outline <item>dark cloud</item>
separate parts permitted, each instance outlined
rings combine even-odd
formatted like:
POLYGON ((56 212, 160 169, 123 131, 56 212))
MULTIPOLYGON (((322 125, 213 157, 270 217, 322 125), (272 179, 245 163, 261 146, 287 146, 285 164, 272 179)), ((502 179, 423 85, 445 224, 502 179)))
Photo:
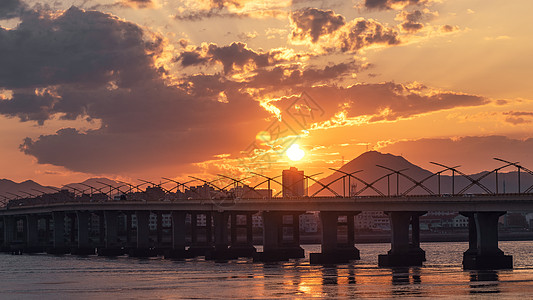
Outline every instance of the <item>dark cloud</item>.
POLYGON ((424 5, 432 1, 428 0, 365 0, 364 5, 366 8, 371 9, 381 10, 398 9, 402 9, 407 6, 414 5, 424 5))
POLYGON ((240 0, 242 1, 236 0, 211 0, 207 2, 210 3, 211 7, 220 8, 220 9, 229 6, 242 7, 246 1, 240 0))
POLYGON ((266 126, 266 121, 262 121, 268 116, 253 99, 225 86, 226 103, 216 101, 217 87, 212 85, 212 80, 205 80, 204 88, 199 84, 200 80, 194 80, 196 90, 189 94, 177 88, 151 83, 131 89, 118 89, 111 92, 104 89, 90 91, 65 88, 59 92, 64 99, 55 106, 56 111, 72 111, 76 104, 68 101, 76 101, 86 104, 86 115, 101 121, 103 126, 95 130, 81 131, 73 128, 60 130, 56 134, 44 135, 34 139, 26 139, 21 146, 22 152, 36 157, 40 163, 48 163, 67 167, 72 170, 86 172, 123 172, 150 167, 185 164, 199 162, 221 153, 236 153, 249 143, 250 138, 266 126))
POLYGON ((244 8, 247 3, 253 2, 256 0, 208 0, 201 3, 206 6, 200 9, 187 9, 175 15, 174 18, 181 21, 200 21, 209 18, 241 18, 250 17, 252 18, 283 17, 288 14, 284 11, 280 9, 284 7, 284 4, 273 2, 264 4, 260 10, 246 10, 244 8))
POLYGON ((215 8, 216 9, 212 9, 203 11, 187 12, 177 14, 173 17, 177 20, 182 21, 200 21, 209 18, 240 18, 245 16, 241 14, 232 13, 215 8))
POLYGON ((443 32, 447 33, 456 31, 460 28, 458 26, 444 25, 439 29, 443 32))
POLYGON ((224 73, 228 74, 237 69, 241 69, 245 66, 251 64, 254 68, 260 68, 276 64, 284 60, 276 57, 281 54, 281 50, 272 50, 268 52, 257 52, 247 47, 245 43, 235 42, 227 46, 219 46, 215 44, 211 44, 197 47, 196 49, 182 52, 176 59, 184 67, 218 62, 222 64, 224 69, 224 73))
POLYGON ((18 17, 22 14, 22 12, 26 10, 26 6, 22 1, 18 0, 4 0, 0 1, 0 20, 4 19, 8 19, 18 17))
POLYGON ((307 41, 313 44, 318 44, 327 52, 332 52, 340 49, 342 52, 355 52, 363 48, 378 44, 391 46, 400 44, 399 33, 392 28, 389 28, 374 20, 368 20, 361 18, 346 22, 342 16, 336 14, 330 10, 322 10, 313 8, 297 11, 292 13, 291 18, 293 25, 293 30, 291 34, 291 38, 293 42, 307 41), (330 35, 330 40, 321 42, 320 36, 330 35))
POLYGON ((343 52, 350 51, 354 52, 366 47, 377 44, 391 46, 401 44, 398 32, 391 28, 386 27, 380 23, 373 20, 357 19, 349 23, 349 26, 346 31, 342 31, 337 42, 339 47, 343 52))
POLYGON ((323 84, 331 82, 338 82, 342 81, 342 77, 365 69, 368 66, 354 62, 349 63, 342 63, 326 66, 324 68, 310 67, 303 69, 298 65, 289 65, 277 66, 271 69, 265 69, 259 70, 246 82, 248 86, 256 88, 263 88, 269 90, 282 88, 297 91, 311 86, 318 83, 323 84))
POLYGON ((77 8, 73 7, 55 18, 36 12, 23 14, 22 21, 15 30, 0 29, 0 76, 0 85, 9 89, 23 87, 40 87, 61 84, 76 84, 84 86, 97 86, 113 81, 124 87, 133 85, 140 80, 145 80, 159 76, 152 66, 154 53, 159 50, 161 40, 153 40, 151 44, 145 41, 142 29, 132 23, 122 21, 109 15, 98 12, 85 12, 77 8))
POLYGON ((0 101, 0 112, 7 116, 20 118, 21 121, 36 121, 41 125, 53 115, 54 111, 54 104, 59 100, 49 91, 45 90, 38 95, 34 92, 22 91, 18 91, 13 94, 12 100, 0 101))
POLYGON ((400 25, 403 31, 414 33, 419 31, 425 26, 421 23, 424 17, 424 13, 419 10, 416 10, 412 12, 401 12, 396 18, 403 21, 400 25))
MULTIPOLYGON (((323 121, 329 120, 341 111, 344 111, 347 118, 363 116, 368 116, 368 122, 388 121, 392 121, 403 118, 407 118, 421 114, 458 107, 473 106, 483 105, 489 103, 488 99, 481 97, 472 95, 458 94, 447 92, 434 92, 429 95, 421 94, 428 88, 417 86, 413 88, 405 85, 390 82, 375 84, 358 84, 345 88, 331 85, 308 88, 305 90, 313 99, 327 99, 327 101, 320 101, 325 112, 323 121)), ((293 99, 285 99, 290 102, 293 99)))
POLYGON ((346 24, 345 20, 343 16, 336 14, 331 10, 324 10, 313 8, 305 8, 305 9, 294 11, 290 16, 290 21, 296 26, 291 35, 292 39, 297 40, 304 40, 308 37, 311 37, 311 42, 316 43, 321 36, 331 34, 338 30, 338 29, 346 24))
MULTIPOLYGON (((83 131, 73 128, 60 129, 57 133, 40 136, 35 139, 25 139, 21 146, 22 151, 37 158, 40 163, 49 163, 77 171, 122 173, 135 169, 173 165, 183 165, 202 161, 219 153, 235 153, 247 146, 251 138, 266 126, 268 114, 248 94, 243 94, 219 76, 183 78, 191 87, 168 85, 164 79, 165 70, 155 64, 156 58, 163 53, 163 41, 133 24, 100 12, 80 10, 75 7, 52 17, 43 12, 35 12, 24 16, 15 30, 0 30, 0 87, 13 91, 12 99, 0 101, 0 113, 26 121, 35 121, 40 124, 55 116, 71 120, 83 118, 100 122, 101 128, 83 131)), ((223 58, 228 53, 215 51, 216 56, 223 58)))
POLYGON ((505 121, 514 125, 518 125, 527 123, 531 123, 533 120, 533 112, 518 112, 513 111, 509 112, 504 112, 503 115, 506 116, 505 121))

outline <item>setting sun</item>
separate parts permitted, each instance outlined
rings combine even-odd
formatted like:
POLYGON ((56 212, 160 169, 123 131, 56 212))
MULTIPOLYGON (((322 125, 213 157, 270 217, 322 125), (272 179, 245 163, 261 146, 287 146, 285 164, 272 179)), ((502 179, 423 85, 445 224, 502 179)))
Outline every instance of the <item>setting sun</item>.
POLYGON ((302 159, 304 157, 305 153, 300 147, 298 144, 293 144, 292 146, 287 149, 286 153, 289 159, 293 161, 298 161, 302 159))

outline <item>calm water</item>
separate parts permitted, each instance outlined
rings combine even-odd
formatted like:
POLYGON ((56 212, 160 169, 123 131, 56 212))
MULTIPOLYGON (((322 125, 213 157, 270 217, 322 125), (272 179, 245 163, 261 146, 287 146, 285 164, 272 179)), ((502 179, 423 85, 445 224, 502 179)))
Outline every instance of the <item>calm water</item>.
MULTIPOLYGON (((467 247, 467 243, 423 243, 422 248, 426 250, 428 260, 422 268, 389 269, 377 267, 377 255, 385 253, 389 248, 390 244, 363 244, 358 246, 361 252, 361 260, 352 264, 330 267, 310 265, 307 258, 286 263, 269 264, 253 263, 249 260, 243 260, 220 263, 198 259, 183 261, 174 261, 158 258, 141 260, 122 257, 113 259, 93 256, 89 257, 37 255, 16 256, 0 253, 0 299, 174 299, 178 298, 215 299, 227 298, 240 299, 261 298, 265 299, 278 298, 391 298, 404 296, 412 298, 451 298, 474 299, 497 298, 513 299, 533 297, 533 259, 530 254, 533 242, 500 242, 500 248, 514 257, 514 270, 475 272, 461 270, 462 253, 467 247)), ((304 246, 306 253, 320 251, 320 246, 304 246)))

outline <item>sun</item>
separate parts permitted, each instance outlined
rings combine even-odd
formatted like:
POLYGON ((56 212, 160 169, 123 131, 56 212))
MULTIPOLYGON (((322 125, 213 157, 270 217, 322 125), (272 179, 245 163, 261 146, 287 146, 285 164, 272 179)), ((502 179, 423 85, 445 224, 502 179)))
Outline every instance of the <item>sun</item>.
POLYGON ((294 144, 288 148, 286 152, 287 155, 290 160, 294 161, 298 161, 302 159, 304 157, 305 153, 300 147, 298 144, 294 144))

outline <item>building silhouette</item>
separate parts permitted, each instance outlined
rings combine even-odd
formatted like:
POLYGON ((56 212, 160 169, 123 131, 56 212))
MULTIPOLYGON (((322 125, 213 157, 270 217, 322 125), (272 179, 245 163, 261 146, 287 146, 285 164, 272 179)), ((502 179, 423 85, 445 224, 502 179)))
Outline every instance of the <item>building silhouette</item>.
POLYGON ((305 183, 304 170, 300 171, 295 167, 291 167, 290 169, 282 171, 283 196, 284 197, 301 197, 305 195, 305 183))

